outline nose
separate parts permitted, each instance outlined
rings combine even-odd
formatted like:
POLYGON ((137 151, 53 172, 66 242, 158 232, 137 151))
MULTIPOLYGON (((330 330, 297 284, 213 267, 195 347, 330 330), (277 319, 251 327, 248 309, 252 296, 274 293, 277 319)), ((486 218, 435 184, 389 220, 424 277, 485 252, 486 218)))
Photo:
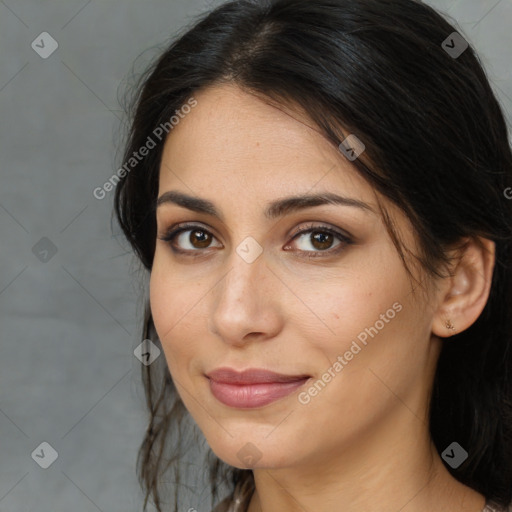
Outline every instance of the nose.
POLYGON ((284 288, 275 273, 267 264, 264 252, 255 260, 250 263, 244 260, 234 249, 233 253, 227 261, 224 276, 213 290, 212 305, 212 311, 209 320, 209 329, 225 342, 235 346, 242 346, 255 339, 264 340, 275 337, 282 327, 282 304, 279 291, 284 288))

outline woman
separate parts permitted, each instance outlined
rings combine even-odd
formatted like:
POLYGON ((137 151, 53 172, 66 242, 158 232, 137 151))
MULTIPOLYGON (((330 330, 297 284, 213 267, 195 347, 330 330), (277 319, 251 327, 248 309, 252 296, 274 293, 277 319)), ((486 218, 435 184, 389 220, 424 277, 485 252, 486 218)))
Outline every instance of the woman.
POLYGON ((170 464, 179 485, 179 465, 190 424, 198 426, 209 446, 212 499, 216 500, 223 482, 232 488, 229 494, 215 511, 429 511, 472 512, 506 510, 512 499, 512 416, 510 371, 512 367, 512 202, 506 192, 512 185, 512 158, 504 116, 472 47, 434 9, 414 0, 277 0, 227 2, 208 14, 168 47, 136 88, 133 118, 124 156, 127 163, 116 190, 115 214, 150 280, 143 335, 165 355, 142 368, 151 420, 139 454, 139 479, 160 511, 159 483, 170 464))

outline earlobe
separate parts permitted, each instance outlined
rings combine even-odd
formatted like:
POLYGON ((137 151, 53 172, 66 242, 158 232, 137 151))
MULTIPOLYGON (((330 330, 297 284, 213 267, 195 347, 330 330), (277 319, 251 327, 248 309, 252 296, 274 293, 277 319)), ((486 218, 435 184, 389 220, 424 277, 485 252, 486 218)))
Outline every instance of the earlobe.
POLYGON ((440 337, 450 337, 467 329, 477 320, 484 308, 489 296, 495 260, 495 243, 489 239, 479 238, 477 239, 468 239, 462 248, 457 251, 456 262, 449 277, 445 277, 446 285, 439 288, 438 307, 433 319, 432 333, 440 337))

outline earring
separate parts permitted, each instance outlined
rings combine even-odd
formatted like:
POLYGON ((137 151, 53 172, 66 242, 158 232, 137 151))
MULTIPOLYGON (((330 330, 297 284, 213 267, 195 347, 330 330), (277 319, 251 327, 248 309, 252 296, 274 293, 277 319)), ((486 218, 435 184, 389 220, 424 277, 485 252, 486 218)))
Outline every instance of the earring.
POLYGON ((445 322, 445 326, 447 329, 454 330, 455 330, 455 328, 453 324, 452 324, 450 320, 448 320, 445 322))

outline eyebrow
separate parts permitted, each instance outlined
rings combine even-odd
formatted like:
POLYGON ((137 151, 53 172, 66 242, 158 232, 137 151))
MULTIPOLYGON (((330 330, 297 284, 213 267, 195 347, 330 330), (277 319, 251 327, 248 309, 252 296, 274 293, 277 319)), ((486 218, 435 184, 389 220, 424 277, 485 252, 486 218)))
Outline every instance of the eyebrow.
MULTIPOLYGON (((316 206, 330 204, 348 206, 354 207, 371 212, 376 213, 376 211, 369 205, 359 200, 342 196, 333 193, 325 192, 324 193, 299 195, 282 198, 269 203, 264 213, 266 218, 271 220, 288 214, 300 210, 316 206)), ((188 195, 182 192, 171 190, 164 193, 156 200, 156 208, 164 204, 172 203, 196 212, 206 214, 217 218, 224 222, 224 218, 211 201, 201 198, 188 195)))

